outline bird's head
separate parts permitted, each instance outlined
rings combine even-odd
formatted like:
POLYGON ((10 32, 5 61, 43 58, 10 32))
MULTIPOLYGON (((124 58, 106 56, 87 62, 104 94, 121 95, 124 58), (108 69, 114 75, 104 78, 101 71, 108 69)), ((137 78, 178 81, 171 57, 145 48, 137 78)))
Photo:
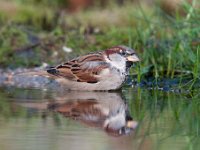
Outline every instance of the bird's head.
POLYGON ((129 68, 134 64, 132 63, 139 62, 140 60, 135 51, 132 49, 126 46, 121 46, 121 45, 119 46, 115 46, 110 48, 106 50, 105 51, 106 57, 107 55, 107 60, 111 62, 110 63, 114 66, 118 68, 125 68, 123 67, 129 68))

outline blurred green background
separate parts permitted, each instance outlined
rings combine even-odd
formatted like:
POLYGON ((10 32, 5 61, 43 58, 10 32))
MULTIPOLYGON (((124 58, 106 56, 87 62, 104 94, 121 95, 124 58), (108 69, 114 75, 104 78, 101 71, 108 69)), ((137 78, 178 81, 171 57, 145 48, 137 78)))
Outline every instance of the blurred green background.
POLYGON ((0 0, 0 68, 36 67, 46 63, 52 65, 60 63, 78 55, 84 54, 93 51, 104 49, 116 45, 126 45, 135 49, 142 60, 138 67, 133 72, 139 75, 138 80, 144 75, 150 75, 154 77, 167 77, 171 78, 188 74, 192 75, 193 78, 199 78, 200 59, 199 55, 200 39, 200 4, 199 0, 111 0, 56 0, 52 1, 48 0, 0 0))

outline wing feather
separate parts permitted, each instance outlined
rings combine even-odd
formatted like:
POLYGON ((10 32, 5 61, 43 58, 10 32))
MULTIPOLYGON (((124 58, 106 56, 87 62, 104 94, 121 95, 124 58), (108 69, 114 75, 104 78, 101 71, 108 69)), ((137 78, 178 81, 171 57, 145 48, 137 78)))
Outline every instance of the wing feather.
POLYGON ((95 54, 90 54, 80 57, 77 58, 60 65, 59 65, 56 67, 48 69, 47 72, 53 75, 63 77, 68 79, 69 80, 80 82, 95 83, 97 83, 99 80, 98 76, 101 72, 104 69, 109 68, 109 64, 105 62, 103 57, 101 53, 97 53, 95 54))

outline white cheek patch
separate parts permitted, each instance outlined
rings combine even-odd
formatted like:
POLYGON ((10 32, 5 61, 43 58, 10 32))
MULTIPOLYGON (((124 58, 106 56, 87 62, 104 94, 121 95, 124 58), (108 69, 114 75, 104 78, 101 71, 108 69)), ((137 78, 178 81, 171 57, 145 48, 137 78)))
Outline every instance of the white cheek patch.
POLYGON ((109 56, 110 60, 109 60, 112 66, 120 70, 124 71, 126 67, 126 59, 120 55, 118 54, 114 54, 109 56))

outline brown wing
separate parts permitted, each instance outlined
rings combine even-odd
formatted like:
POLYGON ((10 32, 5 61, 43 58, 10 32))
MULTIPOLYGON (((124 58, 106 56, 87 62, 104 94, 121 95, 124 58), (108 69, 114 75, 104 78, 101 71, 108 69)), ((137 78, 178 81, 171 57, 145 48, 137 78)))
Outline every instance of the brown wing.
POLYGON ((102 70, 103 69, 105 69, 109 67, 109 64, 105 62, 103 57, 100 52, 96 54, 91 54, 80 57, 79 57, 68 62, 51 69, 47 70, 47 72, 51 74, 56 76, 60 76, 68 79, 69 80, 77 81, 78 82, 97 83, 98 81, 98 76, 102 70))

